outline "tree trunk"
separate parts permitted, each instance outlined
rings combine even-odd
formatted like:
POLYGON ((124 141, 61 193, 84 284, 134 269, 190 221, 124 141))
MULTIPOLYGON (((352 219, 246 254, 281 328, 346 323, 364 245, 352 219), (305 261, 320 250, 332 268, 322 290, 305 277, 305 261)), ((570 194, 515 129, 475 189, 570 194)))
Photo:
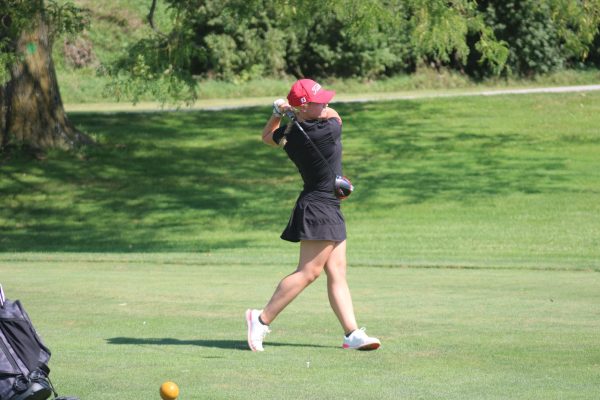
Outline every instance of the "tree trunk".
POLYGON ((0 135, 2 148, 8 145, 27 146, 39 150, 54 148, 70 149, 80 145, 92 142, 90 138, 76 129, 70 122, 65 113, 57 82, 55 70, 51 54, 52 46, 48 25, 43 15, 39 15, 37 25, 29 32, 22 32, 15 46, 16 52, 21 58, 12 66, 10 79, 0 90, 0 135))

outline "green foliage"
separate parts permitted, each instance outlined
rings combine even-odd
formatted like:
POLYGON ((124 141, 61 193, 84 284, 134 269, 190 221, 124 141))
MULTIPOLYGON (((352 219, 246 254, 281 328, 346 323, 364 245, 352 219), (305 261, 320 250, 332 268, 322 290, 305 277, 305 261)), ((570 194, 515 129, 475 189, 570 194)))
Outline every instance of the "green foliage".
MULTIPOLYGON (((125 98, 135 102, 139 101, 140 97, 148 94, 154 98, 164 102, 171 99, 185 99, 192 102, 196 98, 194 88, 196 83, 188 69, 181 66, 188 64, 184 59, 179 64, 164 56, 169 51, 170 43, 164 40, 160 41, 153 39, 141 39, 131 49, 130 56, 123 58, 112 67, 112 80, 107 84, 106 91, 107 96, 112 94, 118 100, 125 98)), ((176 53, 181 56, 181 52, 176 53)))
POLYGON ((167 90, 161 101, 168 97, 192 98, 198 92, 195 78, 216 79, 237 83, 268 77, 296 76, 320 79, 336 78, 378 79, 412 71, 424 65, 454 68, 476 77, 498 75, 502 73, 531 76, 552 71, 587 57, 600 21, 600 0, 578 2, 566 0, 522 1, 484 1, 464 0, 449 2, 438 0, 429 1, 339 0, 314 1, 218 0, 200 1, 166 0, 172 23, 166 32, 156 32, 132 47, 122 61, 111 70, 114 78, 113 91, 116 95, 133 92, 135 100, 150 90, 156 96, 167 90), (181 91, 181 85, 190 87, 184 96, 181 91), (146 77, 139 75, 139 71, 146 71, 146 77), (171 83, 175 84, 175 89, 168 89, 171 83), (173 71, 166 76, 163 71, 173 71))
MULTIPOLYGON (((449 68, 472 77, 493 77, 505 73, 516 76, 532 76, 559 68, 600 62, 599 40, 600 0, 487 1, 359 0, 287 1, 243 0, 159 0, 152 31, 146 19, 151 1, 139 0, 130 3, 118 1, 100 5, 91 0, 78 0, 76 7, 69 1, 59 0, 27 2, 8 0, 1 3, 0 76, 7 77, 7 67, 19 57, 10 49, 18 32, 32 21, 31 17, 42 4, 46 15, 56 33, 77 31, 92 18, 83 8, 88 7, 94 14, 94 28, 87 32, 100 61, 94 67, 103 74, 95 79, 97 87, 110 79, 105 95, 117 99, 172 101, 183 100, 192 101, 203 93, 198 84, 213 79, 239 85, 265 78, 271 79, 307 76, 322 80, 351 79, 370 81, 411 73, 423 67, 449 68)), ((94 71, 88 71, 78 81, 85 80, 85 86, 68 81, 65 85, 89 89, 94 71)), ((55 60, 59 70, 63 61, 55 60)))
POLYGON ((16 42, 23 31, 31 30, 38 22, 39 18, 43 18, 49 27, 50 39, 65 33, 76 33, 81 31, 89 24, 89 14, 83 9, 68 1, 59 2, 55 0, 37 0, 33 1, 11 0, 3 0, 0 4, 0 84, 6 81, 9 77, 10 66, 19 60, 22 55, 16 53, 16 42))
POLYGON ((552 10, 551 19, 556 28, 557 34, 561 41, 563 54, 572 62, 576 60, 584 60, 588 57, 590 50, 590 46, 596 37, 600 39, 599 31, 600 25, 600 0, 569 1, 567 0, 552 0, 549 3, 552 10))
POLYGON ((31 28, 32 22, 31 15, 35 15, 38 9, 38 3, 33 1, 27 2, 16 0, 9 0, 0 2, 0 85, 9 79, 10 74, 9 70, 11 65, 19 59, 15 51, 15 42, 22 29, 31 28))
POLYGON ((507 63, 508 69, 511 73, 530 76, 555 70, 584 61, 587 57, 600 23, 600 2, 596 0, 588 1, 556 0, 508 0, 479 1, 479 8, 484 12, 487 23, 493 30, 497 38, 506 42, 509 52, 507 63))
POLYGON ((442 62, 449 62, 453 54, 460 60, 464 60, 469 52, 465 39, 468 29, 468 20, 471 16, 473 10, 472 3, 468 1, 460 1, 449 3, 443 0, 436 0, 432 1, 414 2, 409 12, 411 16, 410 21, 412 27, 411 44, 416 50, 416 56, 429 57, 442 62))
MULTIPOLYGON (((413 70, 416 65, 430 59, 440 63, 456 60, 463 63, 470 51, 466 41, 467 32, 481 32, 481 58, 500 70, 506 58, 502 52, 503 44, 495 40, 493 34, 482 22, 473 1, 464 0, 448 5, 445 1, 425 2, 373 1, 367 2, 352 0, 315 2, 302 0, 297 2, 256 0, 228 0, 192 1, 168 0, 173 23, 169 32, 155 34, 132 47, 125 58, 112 71, 113 76, 131 76, 133 81, 137 80, 140 62, 147 68, 147 80, 152 82, 165 70, 174 70, 173 77, 192 82, 189 75, 233 81, 244 81, 258 78, 289 75, 308 76, 319 79, 331 77, 343 78, 356 77, 371 79, 413 70)), ((112 88, 119 92, 118 86, 130 86, 122 80, 112 88)))
POLYGON ((50 28, 51 36, 55 37, 65 33, 70 34, 78 33, 84 30, 90 24, 90 18, 89 11, 83 8, 77 6, 73 3, 69 1, 65 2, 59 2, 56 0, 46 0, 45 8, 42 11, 45 18, 50 28))
POLYGON ((551 10, 547 2, 532 0, 512 0, 506 1, 490 1, 486 11, 488 19, 497 36, 510 44, 510 50, 508 58, 508 65, 513 72, 531 75, 538 73, 544 73, 562 67, 564 60, 561 56, 556 27, 550 18, 551 10))

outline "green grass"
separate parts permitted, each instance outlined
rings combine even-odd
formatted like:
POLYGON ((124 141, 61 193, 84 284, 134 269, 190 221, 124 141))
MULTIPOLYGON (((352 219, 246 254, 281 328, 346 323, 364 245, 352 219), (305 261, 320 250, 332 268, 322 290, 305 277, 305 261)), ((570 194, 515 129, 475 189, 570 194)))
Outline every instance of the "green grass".
POLYGON ((344 119, 344 168, 357 190, 343 205, 349 231, 349 276, 360 324, 383 340, 383 349, 370 353, 342 352, 340 330, 327 302, 324 279, 316 282, 276 320, 264 355, 245 351, 244 308, 263 306, 280 278, 295 268, 298 247, 278 239, 300 188, 300 178, 283 152, 260 144, 259 133, 270 111, 268 106, 236 110, 144 113, 72 113, 70 119, 97 139, 99 145, 75 154, 52 152, 43 161, 6 153, 0 160, 0 281, 11 298, 21 298, 53 354, 52 375, 59 391, 91 400, 112 396, 127 400, 158 398, 159 383, 172 379, 181 386, 181 399, 305 399, 355 398, 374 399, 595 399, 600 378, 600 201, 600 137, 598 133, 600 92, 334 104, 344 119))
POLYGON ((206 265, 203 257, 190 254, 184 259, 136 255, 102 256, 53 255, 0 257, 2 281, 9 295, 20 296, 53 355, 51 362, 53 380, 60 392, 91 400, 113 397, 126 400, 158 399, 158 386, 167 379, 179 383, 182 399, 401 399, 596 399, 600 360, 598 304, 600 300, 600 274, 577 271, 490 270, 399 268, 350 268, 349 278, 360 322, 382 339, 383 347, 376 352, 362 353, 341 350, 341 331, 327 303, 324 279, 309 287, 277 320, 261 355, 245 350, 244 307, 262 305, 290 266, 252 265, 206 265))
MULTIPOLYGON (((345 170, 358 189, 344 205, 348 222, 350 259, 361 265, 439 265, 599 269, 600 252, 600 173, 598 123, 600 93, 482 97, 335 105, 344 118, 345 170)), ((269 111, 267 106, 237 110, 166 113, 102 113, 70 114, 76 125, 95 136, 100 144, 77 155, 54 153, 41 162, 13 156, 2 161, 0 212, 0 252, 52 251, 81 252, 196 252, 220 256, 226 261, 278 263, 280 258, 293 263, 292 246, 277 239, 301 185, 298 173, 282 152, 260 144, 259 133, 269 111)))

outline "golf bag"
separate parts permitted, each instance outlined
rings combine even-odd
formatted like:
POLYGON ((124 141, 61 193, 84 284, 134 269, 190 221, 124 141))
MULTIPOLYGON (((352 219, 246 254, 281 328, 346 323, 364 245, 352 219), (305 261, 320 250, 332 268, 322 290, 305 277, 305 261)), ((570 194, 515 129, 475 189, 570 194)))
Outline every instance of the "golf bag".
POLYGON ((46 400, 53 394, 57 396, 49 379, 49 369, 47 365, 51 354, 38 335, 27 313, 19 301, 6 300, 0 284, 0 400, 46 400))

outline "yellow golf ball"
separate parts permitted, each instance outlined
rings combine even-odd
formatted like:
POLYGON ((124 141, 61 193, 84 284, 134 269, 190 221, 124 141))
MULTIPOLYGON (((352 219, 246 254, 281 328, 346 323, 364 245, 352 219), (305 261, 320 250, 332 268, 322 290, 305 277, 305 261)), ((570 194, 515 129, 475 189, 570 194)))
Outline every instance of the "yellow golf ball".
POLYGON ((178 397, 179 393, 179 389, 177 385, 174 382, 168 381, 162 384, 160 388, 160 395, 163 400, 174 400, 178 397))

